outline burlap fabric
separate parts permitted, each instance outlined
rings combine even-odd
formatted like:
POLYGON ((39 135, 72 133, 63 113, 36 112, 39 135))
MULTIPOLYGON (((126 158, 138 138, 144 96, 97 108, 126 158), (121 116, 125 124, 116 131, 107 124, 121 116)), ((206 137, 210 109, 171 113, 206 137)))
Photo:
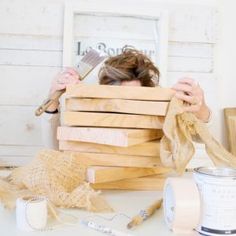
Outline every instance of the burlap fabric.
POLYGON ((193 143, 193 140, 198 140, 204 144, 205 144, 205 148, 209 156, 212 160, 215 165, 218 166, 236 167, 236 157, 230 153, 219 143, 212 136, 209 132, 207 125, 199 120, 193 113, 183 112, 183 106, 187 105, 182 102, 174 97, 170 102, 168 110, 163 127, 164 135, 161 140, 160 147, 160 154, 161 160, 164 166, 170 167, 176 169, 180 173, 184 172, 186 166, 191 159, 194 154, 195 150, 193 143))
POLYGON ((4 206, 12 207, 17 197, 29 195, 39 195, 46 196, 55 205, 59 207, 72 208, 81 208, 86 210, 99 212, 102 211, 110 211, 112 210, 105 200, 99 195, 99 192, 94 191, 85 180, 86 166, 80 163, 72 153, 64 153, 52 150, 42 150, 29 165, 17 168, 12 172, 8 178, 0 181, 0 199, 6 205, 4 206))

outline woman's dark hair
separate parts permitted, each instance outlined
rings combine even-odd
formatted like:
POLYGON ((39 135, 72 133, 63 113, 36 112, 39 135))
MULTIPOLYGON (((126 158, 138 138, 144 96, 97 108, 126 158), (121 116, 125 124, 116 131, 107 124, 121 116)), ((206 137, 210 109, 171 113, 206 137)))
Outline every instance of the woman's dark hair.
POLYGON ((158 69, 153 63, 146 55, 139 51, 131 48, 125 47, 121 54, 109 58, 105 61, 104 66, 100 69, 99 74, 99 83, 109 85, 120 85, 122 81, 127 81, 138 80, 141 82, 141 86, 153 87, 159 84, 159 77, 160 73, 158 69))

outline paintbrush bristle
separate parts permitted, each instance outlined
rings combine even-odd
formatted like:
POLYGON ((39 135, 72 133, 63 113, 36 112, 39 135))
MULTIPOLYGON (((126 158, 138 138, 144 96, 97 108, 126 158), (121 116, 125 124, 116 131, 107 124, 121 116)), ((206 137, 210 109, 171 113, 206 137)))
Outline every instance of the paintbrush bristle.
POLYGON ((94 49, 91 49, 81 60, 82 62, 92 66, 93 67, 94 67, 104 60, 106 57, 103 53, 98 51, 94 49))

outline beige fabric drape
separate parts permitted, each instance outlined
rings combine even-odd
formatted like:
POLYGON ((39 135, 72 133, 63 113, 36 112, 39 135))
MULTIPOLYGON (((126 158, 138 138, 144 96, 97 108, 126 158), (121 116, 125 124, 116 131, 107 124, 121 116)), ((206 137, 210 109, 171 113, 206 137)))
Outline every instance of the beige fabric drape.
POLYGON ((183 112, 183 107, 188 105, 174 97, 173 98, 170 103, 163 127, 164 135, 161 140, 160 151, 161 160, 164 166, 170 167, 175 169, 178 173, 183 173, 188 163, 191 159, 195 151, 193 143, 193 139, 197 139, 205 145, 206 151, 209 156, 213 162, 217 166, 221 166, 236 167, 236 157, 230 153, 219 143, 215 140, 213 136, 209 133, 207 125, 201 121, 197 119, 193 113, 183 112))

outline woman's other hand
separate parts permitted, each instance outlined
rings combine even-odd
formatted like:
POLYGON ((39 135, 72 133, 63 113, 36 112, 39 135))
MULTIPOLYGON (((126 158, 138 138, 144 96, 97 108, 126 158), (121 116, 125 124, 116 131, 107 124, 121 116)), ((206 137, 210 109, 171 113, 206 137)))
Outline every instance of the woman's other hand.
MULTIPOLYGON (((56 75, 52 82, 51 87, 49 92, 49 96, 58 91, 65 89, 67 85, 80 83, 79 82, 79 75, 77 71, 75 69, 71 68, 67 68, 65 69, 56 75)), ((54 101, 47 109, 47 111, 52 112, 57 110, 59 105, 59 101, 54 101)))
POLYGON ((207 105, 206 105, 204 97, 204 92, 197 82, 190 78, 181 78, 173 87, 173 88, 176 92, 175 96, 179 99, 184 101, 188 103, 190 105, 185 107, 185 111, 189 112, 193 112, 196 116, 198 118, 204 122, 208 122, 209 121, 211 112, 207 105))

